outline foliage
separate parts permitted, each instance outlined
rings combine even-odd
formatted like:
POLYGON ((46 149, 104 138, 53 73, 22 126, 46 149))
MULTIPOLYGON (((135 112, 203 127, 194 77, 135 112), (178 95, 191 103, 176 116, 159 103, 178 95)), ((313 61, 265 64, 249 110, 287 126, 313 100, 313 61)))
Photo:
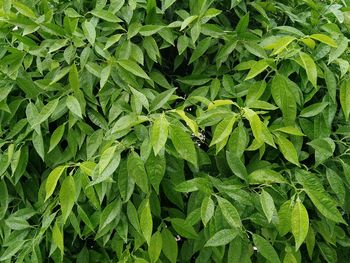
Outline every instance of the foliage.
POLYGON ((62 262, 348 262, 350 255, 349 249, 350 177, 349 138, 350 92, 348 42, 350 23, 350 1, 284 0, 280 1, 200 0, 179 1, 171 0, 105 0, 85 1, 35 0, 0 1, 0 83, 1 132, 0 185, 0 262, 9 262, 62 262))

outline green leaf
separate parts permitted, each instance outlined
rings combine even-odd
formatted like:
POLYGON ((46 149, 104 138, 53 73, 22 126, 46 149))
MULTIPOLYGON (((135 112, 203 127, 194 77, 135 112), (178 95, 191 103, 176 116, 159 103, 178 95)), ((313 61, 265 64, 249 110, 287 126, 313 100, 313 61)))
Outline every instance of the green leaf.
POLYGON ((272 82, 271 87, 272 96, 275 102, 281 110, 282 112, 285 125, 294 125, 295 119, 296 119, 297 109, 295 97, 294 97, 286 79, 286 78, 279 74, 278 74, 273 78, 272 82))
POLYGON ((316 65, 312 57, 307 54, 303 52, 299 52, 301 53, 299 54, 304 68, 305 69, 309 80, 314 87, 317 88, 317 70, 316 65))
POLYGON ((184 120, 186 124, 192 131, 194 135, 194 136, 199 137, 198 126, 198 124, 193 119, 189 118, 183 110, 180 110, 176 109, 175 112, 184 120))
POLYGON ((248 175, 246 168, 244 164, 241 160, 241 158, 234 154, 228 151, 226 151, 226 156, 227 162, 232 172, 240 178, 244 180, 246 180, 248 175))
POLYGON ((282 204, 278 212, 278 218, 279 220, 276 226, 277 229, 281 237, 285 236, 287 233, 291 232, 291 218, 292 210, 291 201, 289 200, 282 204))
POLYGON ((131 177, 144 193, 149 193, 148 178, 144 165, 144 163, 140 157, 137 153, 133 151, 128 155, 127 164, 128 176, 131 177))
POLYGON ((134 75, 145 79, 150 79, 146 73, 144 71, 138 64, 133 61, 129 60, 118 60, 117 63, 123 68, 134 75))
POLYGON ((47 152, 51 152, 58 144, 61 140, 63 136, 65 129, 65 124, 63 124, 56 128, 52 135, 50 139, 50 144, 49 151, 47 152))
POLYGON ((162 233, 161 231, 162 239, 162 251, 164 255, 168 258, 171 263, 176 263, 177 256, 178 254, 178 246, 174 236, 172 234, 167 228, 163 228, 162 233))
POLYGON ((178 218, 171 218, 170 220, 173 227, 178 234, 183 237, 190 239, 197 239, 198 237, 198 235, 192 226, 186 220, 178 218))
POLYGON ((298 250, 301 245, 304 241, 307 235, 309 227, 309 219, 307 211, 299 199, 298 199, 293 209, 291 217, 292 234, 293 234, 295 241, 296 251, 298 250))
POLYGON ((170 131, 170 137, 176 150, 181 157, 196 166, 197 166, 197 153, 193 142, 191 139, 190 135, 187 133, 181 128, 177 126, 172 125, 170 128, 169 133, 170 131))
POLYGON ((214 202, 213 201, 210 196, 206 196, 203 200, 201 206, 201 218, 204 225, 205 226, 206 226, 214 214, 215 206, 214 202))
POLYGON ((334 151, 335 151, 335 145, 334 141, 330 138, 320 138, 318 139, 313 140, 310 142, 306 144, 310 145, 310 146, 315 149, 315 157, 316 165, 318 165, 322 163, 332 156, 334 151))
POLYGON ((82 23, 82 28, 85 36, 88 41, 91 45, 94 45, 96 37, 96 33, 94 24, 90 21, 87 21, 87 20, 82 23))
POLYGON ((196 48, 192 54, 191 56, 188 64, 190 64, 197 60, 199 58, 207 51, 211 44, 211 37, 207 37, 199 42, 196 48))
POLYGON ((160 255, 162 248, 162 237, 161 233, 157 231, 157 232, 152 235, 149 246, 148 251, 149 256, 152 263, 157 261, 160 255))
POLYGON ((326 102, 319 102, 321 103, 316 103, 309 106, 305 108, 301 111, 299 116, 307 118, 308 117, 312 117, 317 115, 324 111, 324 109, 330 104, 326 102))
POLYGON ((56 221, 52 230, 52 240, 55 245, 60 249, 62 256, 64 253, 64 245, 63 232, 62 234, 61 230, 58 225, 57 221, 56 221))
POLYGON ((326 168, 326 173, 327 179, 332 189, 337 196, 339 200, 342 204, 345 202, 346 196, 346 191, 345 189, 343 180, 341 178, 334 170, 326 168))
POLYGON ((275 204, 273 199, 269 193, 263 190, 262 191, 259 197, 260 203, 262 207, 264 213, 269 223, 271 223, 273 217, 276 212, 275 204))
POLYGON ((322 34, 313 34, 311 35, 310 36, 310 37, 321 42, 326 44, 332 47, 337 47, 337 44, 333 39, 326 35, 322 34))
POLYGON ((67 176, 62 183, 59 195, 60 204, 62 213, 63 221, 65 223, 72 210, 74 204, 76 191, 75 188, 75 184, 74 180, 72 176, 67 176))
POLYGON ((236 114, 231 116, 227 117, 220 122, 216 127, 214 133, 213 138, 210 144, 210 146, 212 146, 221 142, 227 142, 228 138, 230 135, 232 131, 233 126, 237 118, 236 114))
POLYGON ((66 166, 59 166, 52 170, 48 177, 46 181, 45 188, 46 192, 45 201, 52 195, 56 187, 58 181, 61 176, 65 170, 66 168, 66 166))
POLYGON ((293 143, 283 136, 278 134, 276 134, 277 143, 281 152, 286 160, 298 166, 300 166, 298 159, 298 154, 293 144, 293 143))
POLYGON ((79 216, 85 224, 89 227, 91 231, 94 231, 94 227, 89 217, 83 209, 78 204, 77 208, 78 214, 79 216))
POLYGON ((45 151, 43 138, 41 133, 38 134, 35 130, 33 133, 32 140, 33 145, 37 153, 38 153, 42 160, 44 160, 45 155, 45 151))
POLYGON ((67 108, 76 116, 80 118, 82 118, 82 112, 81 107, 78 100, 73 96, 67 96, 66 103, 67 108))
POLYGON ((328 64, 332 63, 334 61, 338 58, 345 52, 348 47, 348 41, 349 41, 346 37, 342 36, 337 39, 337 47, 332 49, 329 54, 328 64))
POLYGON ((225 199, 218 196, 216 196, 219 206, 224 217, 229 224, 234 228, 241 228, 242 224, 240 217, 237 210, 232 204, 232 203, 225 199))
POLYGON ((169 100, 171 96, 172 96, 176 89, 175 88, 163 92, 157 95, 152 102, 150 106, 150 109, 152 112, 157 110, 163 107, 169 100))
POLYGON ((286 181, 281 174, 275 171, 268 169, 259 169, 254 171, 248 175, 248 180, 250 184, 262 184, 267 183, 265 184, 278 183, 286 183, 286 181))
POLYGON ((140 225, 143 236, 145 239, 148 245, 150 245, 153 228, 153 223, 152 218, 149 201, 147 200, 143 209, 140 215, 140 225))
POLYGON ((305 239, 308 254, 310 259, 312 259, 313 252, 315 244, 315 234, 313 229, 310 225, 309 230, 307 234, 306 239, 306 241, 305 239))
POLYGON ((266 259, 270 262, 275 263, 279 263, 281 262, 278 256, 278 255, 272 245, 265 239, 259 235, 255 234, 253 234, 253 241, 256 247, 257 247, 258 253, 259 253, 266 259))
POLYGON ((163 113, 157 118, 156 118, 151 128, 150 134, 151 142, 155 156, 156 154, 157 156, 161 149, 165 146, 168 136, 168 130, 169 124, 166 118, 164 113, 163 113))
POLYGON ((349 120, 350 110, 350 79, 343 80, 340 86, 339 101, 340 99, 341 108, 342 108, 345 119, 347 121, 349 120))
POLYGON ((150 36, 160 31, 164 26, 158 25, 145 25, 140 28, 139 33, 143 36, 150 36))
POLYGON ((296 177, 299 183, 303 186, 305 191, 313 203, 321 214, 332 221, 339 223, 345 223, 345 222, 337 208, 337 204, 324 189, 320 180, 316 175, 306 171, 298 170, 296 174, 296 177))
POLYGON ((108 227, 109 224, 118 217, 120 216, 121 206, 121 204, 120 199, 115 199, 115 200, 109 203, 103 210, 100 216, 99 221, 99 228, 98 232, 99 232, 105 228, 108 227))
POLYGON ((234 229, 223 229, 214 234, 205 244, 204 246, 207 247, 214 247, 227 245, 229 243, 238 235, 238 231, 234 229))
MULTIPOLYGON (((248 28, 250 18, 249 13, 247 13, 242 17, 241 17, 235 29, 235 30, 237 33, 238 34, 242 34, 246 32, 248 28)), ((231 5, 232 7, 232 4, 231 5)))
POLYGON ((258 61, 255 63, 253 65, 248 73, 248 74, 245 79, 246 80, 252 79, 253 78, 265 70, 269 65, 266 61, 267 60, 263 60, 265 59, 258 61))
POLYGON ((120 19, 111 12, 110 12, 106 10, 92 10, 91 13, 92 14, 97 17, 107 21, 109 22, 116 23, 122 22, 122 20, 120 19))
POLYGON ((164 176, 166 171, 166 161, 164 157, 160 155, 156 156, 152 153, 150 153, 148 160, 147 158, 146 166, 146 170, 149 177, 150 183, 158 195, 159 193, 159 187, 164 176))

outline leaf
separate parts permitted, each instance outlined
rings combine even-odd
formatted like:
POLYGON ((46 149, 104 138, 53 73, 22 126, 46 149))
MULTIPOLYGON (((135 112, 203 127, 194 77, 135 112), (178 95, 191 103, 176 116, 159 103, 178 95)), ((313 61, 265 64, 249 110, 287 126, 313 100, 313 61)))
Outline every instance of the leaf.
POLYGON ((223 229, 214 234, 205 244, 204 246, 207 247, 214 247, 227 245, 229 243, 238 235, 238 231, 233 229, 223 229))
POLYGON ((206 226, 214 214, 215 206, 214 202, 213 201, 210 196, 206 196, 203 200, 201 206, 201 218, 204 225, 205 226, 206 226))
POLYGON ((192 54, 191 56, 188 64, 190 64, 197 60, 199 58, 207 51, 211 44, 211 37, 207 37, 199 42, 196 48, 192 54))
POLYGON ((139 33, 143 36, 150 36, 160 31, 163 27, 164 26, 158 25, 145 25, 140 28, 139 33))
POLYGON ((316 103, 309 106, 305 108, 301 111, 299 116, 302 117, 312 117, 317 115, 324 111, 324 109, 330 104, 326 102, 319 102, 321 103, 316 103))
POLYGON ((333 39, 326 35, 322 34, 313 34, 311 35, 310 36, 310 37, 321 42, 326 44, 332 47, 337 47, 337 44, 333 39))
POLYGON ((5 250, 4 251, 0 258, 1 261, 9 260, 22 248, 26 241, 24 240, 19 240, 21 241, 17 241, 15 245, 10 246, 5 250))
POLYGON ((299 54, 304 68, 305 69, 309 80, 314 87, 317 88, 317 70, 316 65, 313 59, 307 54, 303 52, 299 52, 301 53, 299 54))
POLYGON ((82 118, 82 112, 81 107, 77 99, 73 96, 69 96, 71 95, 67 96, 66 103, 67 108, 76 116, 80 118, 82 118))
POLYGON ((103 174, 102 173, 106 168, 111 161, 115 153, 117 148, 116 145, 113 145, 104 150, 102 154, 101 155, 99 163, 98 162, 99 168, 99 174, 103 174))
POLYGON ((246 80, 252 79, 253 78, 265 70, 269 65, 266 61, 267 60, 263 60, 265 59, 258 61, 255 63, 253 65, 248 73, 248 74, 245 79, 246 80))
POLYGON ((65 129, 65 124, 63 124, 56 128, 52 135, 50 139, 50 144, 49 151, 47 152, 51 152, 58 144, 61 140, 63 136, 65 129))
POLYGON ((246 180, 248 175, 246 168, 244 164, 241 160, 241 158, 234 154, 228 151, 226 151, 226 156, 227 162, 232 172, 240 178, 244 180, 246 180))
POLYGON ((281 262, 275 250, 269 242, 265 239, 259 235, 255 234, 253 234, 253 241, 256 247, 257 247, 258 253, 259 253, 266 259, 270 262, 275 263, 279 263, 281 262))
POLYGON ((60 229, 58 225, 57 221, 56 221, 52 230, 52 240, 55 245, 60 249, 62 256, 64 253, 64 245, 63 234, 60 229))
POLYGON ((164 113, 163 113, 157 118, 156 118, 151 128, 150 134, 151 142, 155 156, 156 154, 157 156, 161 149, 165 146, 168 136, 168 130, 169 124, 166 118, 164 113))
POLYGON ((149 201, 147 200, 143 209, 140 215, 140 225, 142 233, 148 245, 150 245, 153 227, 153 224, 151 212, 150 208, 149 201))
POLYGON ((236 208, 227 200, 218 196, 217 197, 218 203, 222 213, 227 222, 234 228, 238 228, 240 229, 242 225, 240 217, 236 208))
POLYGON ((273 199, 269 193, 263 190, 262 191, 259 197, 260 203, 262 207, 264 213, 269 223, 271 223, 273 216, 276 212, 275 204, 273 199))
POLYGON ((170 128, 169 133, 170 131, 170 137, 173 143, 176 150, 181 157, 186 160, 193 164, 195 166, 197 166, 197 152, 196 152, 194 144, 189 135, 181 128, 177 126, 172 125, 170 128))
POLYGON ((144 71, 138 64, 133 61, 129 60, 118 60, 117 63, 123 68, 134 75, 145 79, 150 79, 146 73, 144 71))
POLYGON ((158 259, 160 255, 162 248, 162 237, 161 233, 157 231, 157 232, 152 235, 149 246, 148 251, 148 252, 151 262, 157 262, 158 259))
POLYGON ((128 176, 131 177, 144 193, 148 193, 149 191, 148 181, 148 177, 142 160, 139 155, 135 152, 131 152, 128 156, 127 163, 128 176))
POLYGON ((296 118, 297 111, 296 100, 292 93, 290 89, 287 81, 286 78, 279 74, 278 74, 273 78, 272 82, 271 87, 272 96, 275 102, 281 110, 283 115, 283 118, 285 125, 292 126, 293 126, 296 118))
POLYGON ((198 237, 198 235, 192 226, 186 220, 178 218, 171 218, 170 220, 173 227, 178 234, 183 237, 190 239, 197 239, 198 237))
POLYGON ((163 92, 157 95, 152 102, 150 106, 150 109, 152 112, 157 110, 163 107, 169 100, 171 96, 172 96, 176 89, 175 88, 163 92))
POLYGON ((180 31, 184 30, 188 25, 198 18, 198 16, 190 16, 188 17, 182 22, 181 26, 180 31))
POLYGON ((287 233, 291 232, 291 219, 292 209, 291 202, 292 201, 288 200, 281 205, 279 210, 278 213, 278 218, 279 220, 276 226, 277 229, 281 237, 285 236, 287 233))
POLYGON ((324 189, 320 180, 316 176, 316 175, 306 171, 298 170, 296 174, 297 181, 303 186, 305 191, 319 212, 324 216, 332 221, 339 223, 345 223, 345 222, 337 208, 337 204, 324 189))
POLYGON ((99 222, 99 228, 98 232, 99 232, 105 228, 108 227, 109 224, 118 217, 120 216, 121 206, 121 204, 120 199, 115 199, 115 200, 111 202, 105 207, 100 215, 99 222))
POLYGON ((343 203, 345 202, 346 194, 346 192, 343 181, 341 178, 334 170, 326 168, 326 173, 327 179, 332 189, 337 196, 340 202, 343 203))
POLYGON ((96 36, 95 26, 93 25, 91 21, 87 21, 87 20, 82 23, 82 28, 85 36, 89 43, 93 46, 95 42, 96 36))
POLYGON ((45 156, 45 151, 43 138, 41 133, 41 131, 39 135, 36 131, 33 132, 32 141, 33 145, 36 151, 41 158, 43 161, 45 156))
POLYGON ((83 209, 78 204, 77 208, 78 214, 79 216, 85 224, 89 227, 91 231, 94 231, 94 227, 89 217, 83 209))
POLYGON ((343 37, 338 38, 337 43, 338 46, 335 48, 331 49, 330 53, 329 54, 328 64, 332 63, 334 61, 338 58, 345 52, 348 47, 348 40, 346 37, 342 36, 343 37))
POLYGON ((56 187, 58 181, 61 176, 65 170, 66 168, 66 166, 59 166, 52 170, 48 177, 46 181, 45 188, 46 192, 45 201, 52 195, 56 187))
POLYGON ((316 165, 323 163, 325 161, 332 156, 334 151, 335 151, 335 144, 333 140, 329 138, 320 138, 310 141, 312 142, 306 143, 315 149, 315 157, 316 165))
POLYGON ((342 108, 345 119, 347 121, 349 120, 350 110, 350 79, 347 79, 341 82, 340 89, 339 97, 341 108, 342 108))
POLYGON ((63 221, 65 223, 72 210, 74 204, 76 191, 75 188, 75 184, 74 180, 72 176, 67 176, 62 183, 59 195, 60 204, 62 213, 63 221))
POLYGON ((174 236, 172 234, 167 228, 163 228, 162 233, 161 231, 162 239, 162 251, 164 255, 168 258, 171 263, 176 263, 177 256, 178 254, 178 246, 174 236))
POLYGON ((228 138, 232 131, 233 126, 237 118, 236 114, 231 116, 227 117, 220 122, 216 127, 215 131, 214 132, 213 138, 210 144, 210 146, 212 146, 221 142, 224 141, 224 142, 228 140, 228 138))
MULTIPOLYGON (((246 14, 242 17, 240 19, 235 29, 235 30, 237 33, 238 34, 242 34, 246 32, 248 28, 250 17, 248 12, 247 14, 246 14)), ((232 5, 231 3, 231 7, 232 9, 232 5)))
POLYGON ((313 228, 310 226, 307 234, 305 242, 306 242, 307 251, 310 259, 312 258, 314 248, 315 244, 315 234, 313 228))
POLYGON ((164 157, 160 155, 156 156, 152 153, 151 153, 148 158, 146 164, 146 170, 149 177, 150 182, 157 194, 159 194, 159 187, 164 176, 166 171, 166 161, 164 157))
POLYGON ((59 102, 59 100, 57 99, 55 99, 46 104, 42 109, 40 113, 40 119, 39 123, 41 123, 47 120, 52 114, 55 110, 59 102))
POLYGON ((293 235, 295 240, 296 251, 298 250, 301 245, 304 241, 307 235, 309 227, 309 221, 308 212, 299 199, 298 199, 293 209, 292 214, 291 220, 292 232, 293 235))
POLYGON ((183 110, 178 110, 178 109, 174 111, 184 120, 187 125, 192 131, 194 135, 194 136, 199 137, 198 126, 198 124, 193 119, 189 118, 183 110))
POLYGON ((284 136, 277 134, 276 133, 277 143, 281 152, 286 160, 298 166, 300 166, 298 159, 298 154, 292 142, 287 139, 284 136))
POLYGON ((116 23, 122 22, 122 20, 120 19, 111 12, 110 12, 106 10, 92 10, 91 13, 92 14, 97 17, 107 21, 109 22, 116 23))
POLYGON ((281 174, 275 171, 268 169, 259 169, 254 171, 248 175, 248 180, 250 184, 262 184, 267 183, 265 184, 278 183, 286 183, 286 181, 281 174))

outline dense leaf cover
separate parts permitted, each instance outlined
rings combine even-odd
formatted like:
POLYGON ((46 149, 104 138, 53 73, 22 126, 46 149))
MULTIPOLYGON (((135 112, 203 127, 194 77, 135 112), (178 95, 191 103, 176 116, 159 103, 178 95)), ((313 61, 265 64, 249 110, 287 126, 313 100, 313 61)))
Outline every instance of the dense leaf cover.
POLYGON ((0 183, 0 262, 7 262, 238 262, 350 262, 349 218, 350 208, 350 90, 348 42, 350 26, 350 0, 283 0, 279 1, 201 0, 178 1, 172 0, 71 0, 2 0, 0 7, 0 127, 1 134, 0 183))

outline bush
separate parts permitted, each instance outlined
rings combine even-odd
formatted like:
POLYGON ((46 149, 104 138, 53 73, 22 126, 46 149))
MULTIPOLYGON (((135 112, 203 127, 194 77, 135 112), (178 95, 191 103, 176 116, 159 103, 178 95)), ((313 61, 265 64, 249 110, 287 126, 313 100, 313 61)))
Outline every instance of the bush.
POLYGON ((302 0, 286 1, 192 0, 186 1, 164 0, 98 0, 94 1, 23 0, 0 2, 0 23, 1 40, 0 63, 1 152, 0 165, 0 261, 7 262, 83 262, 314 262, 350 262, 349 248, 350 176, 349 140, 350 90, 348 40, 350 25, 349 1, 324 1, 302 0))

